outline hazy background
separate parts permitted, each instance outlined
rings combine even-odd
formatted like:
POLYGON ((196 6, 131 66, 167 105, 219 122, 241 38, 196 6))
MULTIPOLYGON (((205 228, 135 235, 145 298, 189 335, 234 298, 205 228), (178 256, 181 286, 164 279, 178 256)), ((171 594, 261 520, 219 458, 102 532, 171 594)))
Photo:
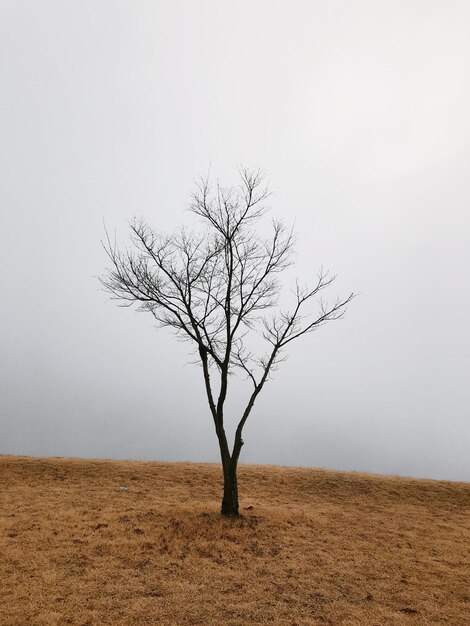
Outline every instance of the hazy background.
POLYGON ((247 425, 242 462, 319 466, 470 481, 470 212, 470 4, 467 0, 339 1, 133 1, 0 0, 0 278, 0 453, 172 460, 218 460, 218 453, 199 368, 187 364, 188 346, 176 342, 169 332, 154 330, 151 317, 108 303, 95 278, 107 263, 100 245, 104 222, 124 240, 127 219, 141 213, 157 228, 171 230, 183 222, 193 179, 210 167, 226 184, 235 183, 237 164, 264 168, 273 184, 272 214, 294 223, 299 234, 297 275, 308 280, 321 264, 339 274, 331 295, 360 291, 343 321, 332 323, 291 347, 290 357, 263 392, 247 425))

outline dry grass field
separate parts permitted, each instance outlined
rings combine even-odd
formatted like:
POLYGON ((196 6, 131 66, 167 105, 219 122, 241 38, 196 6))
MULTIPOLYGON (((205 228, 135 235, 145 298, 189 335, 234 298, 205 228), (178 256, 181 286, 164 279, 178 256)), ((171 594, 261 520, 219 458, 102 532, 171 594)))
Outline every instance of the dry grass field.
POLYGON ((217 465, 49 459, 0 456, 0 625, 5 626, 193 625, 364 626, 448 624, 454 626, 470 625, 470 484, 417 480, 316 470, 260 466, 240 466, 241 504, 244 516, 233 522, 219 516, 220 470, 217 465))

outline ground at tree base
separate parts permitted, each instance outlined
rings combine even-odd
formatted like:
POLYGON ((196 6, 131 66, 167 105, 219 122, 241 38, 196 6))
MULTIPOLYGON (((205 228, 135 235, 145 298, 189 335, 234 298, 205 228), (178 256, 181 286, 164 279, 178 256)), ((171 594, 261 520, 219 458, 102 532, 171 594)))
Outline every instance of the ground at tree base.
POLYGON ((294 626, 428 626, 432 625, 467 626, 470 622, 470 484, 408 479, 310 469, 240 465, 239 476, 241 520, 230 520, 220 517, 221 469, 212 464, 123 462, 0 456, 0 625, 5 626, 88 626, 151 625, 234 626, 257 625, 294 626))

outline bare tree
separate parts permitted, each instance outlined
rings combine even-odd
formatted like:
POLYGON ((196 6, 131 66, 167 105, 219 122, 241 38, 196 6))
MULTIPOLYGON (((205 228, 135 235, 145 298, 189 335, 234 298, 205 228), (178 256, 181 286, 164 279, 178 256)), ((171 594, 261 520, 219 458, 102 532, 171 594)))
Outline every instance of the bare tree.
POLYGON ((167 236, 155 233, 144 220, 135 220, 130 223, 131 237, 129 247, 120 250, 108 235, 103 245, 111 263, 100 280, 105 289, 125 307, 137 303, 140 309, 149 312, 162 327, 169 326, 178 335, 193 343, 202 369, 207 397, 219 444, 224 480, 222 514, 231 517, 239 516, 237 467, 243 442, 243 429, 257 398, 277 364, 282 360, 285 347, 291 342, 310 333, 328 321, 341 318, 354 294, 336 300, 330 304, 318 298, 319 311, 313 317, 304 313, 305 306, 333 282, 335 277, 324 271, 318 273, 315 284, 309 288, 296 284, 293 294, 294 301, 290 312, 279 310, 280 283, 278 275, 292 263, 294 236, 280 221, 273 220, 270 236, 266 239, 257 233, 255 227, 266 211, 265 201, 269 193, 260 173, 244 169, 240 171, 241 183, 238 188, 225 188, 218 185, 212 191, 207 178, 198 183, 189 208, 206 226, 201 234, 190 233, 183 228, 178 234, 167 236), (240 369, 251 382, 252 387, 236 430, 233 445, 229 445, 224 424, 224 412, 230 375, 240 369), (248 346, 254 335, 261 337, 267 348, 266 354, 254 355, 248 346), (214 386, 211 373, 217 382, 214 386))

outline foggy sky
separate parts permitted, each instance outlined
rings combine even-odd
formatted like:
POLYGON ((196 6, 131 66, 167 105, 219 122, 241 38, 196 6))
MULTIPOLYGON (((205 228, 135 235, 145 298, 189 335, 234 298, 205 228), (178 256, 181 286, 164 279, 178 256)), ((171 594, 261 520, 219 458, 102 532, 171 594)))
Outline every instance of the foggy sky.
MULTIPOLYGON (((189 345, 176 342, 170 332, 155 330, 151 316, 116 307, 100 289, 96 277, 107 263, 100 245, 104 223, 124 242, 128 218, 143 214, 155 228, 170 231, 189 218, 186 209, 194 178, 211 169, 226 184, 236 183, 238 164, 265 169, 272 185, 271 214, 294 224, 299 235, 296 274, 303 280, 314 280, 320 265, 339 275, 329 295, 359 292, 342 321, 333 322, 291 346, 289 357, 260 396, 245 431, 241 462, 312 466, 470 481, 470 245, 470 72, 470 5, 466 0, 340 1, 128 1, 2 0, 0 7, 0 281, 0 453, 15 454, 172 460, 218 461, 218 449, 199 368, 189 364, 189 345)), ((235 383, 230 407, 232 421, 237 416, 246 388, 235 383)))

